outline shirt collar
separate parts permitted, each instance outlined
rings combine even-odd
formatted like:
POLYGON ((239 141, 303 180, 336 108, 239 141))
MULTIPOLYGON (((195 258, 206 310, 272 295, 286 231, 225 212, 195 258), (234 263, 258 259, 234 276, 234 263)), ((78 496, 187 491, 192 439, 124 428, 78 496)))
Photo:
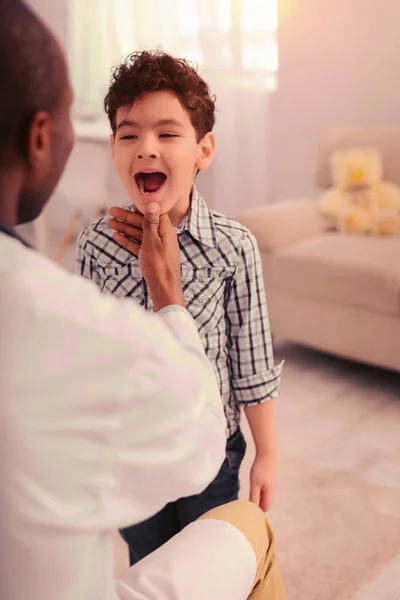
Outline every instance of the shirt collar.
POLYGON ((178 234, 186 230, 188 233, 201 243, 209 247, 215 247, 217 246, 215 222, 212 213, 203 199, 195 186, 193 186, 191 196, 191 202, 188 214, 177 228, 178 234))
POLYGON ((28 248, 32 248, 32 246, 28 243, 18 234, 12 229, 4 225, 0 224, 0 232, 19 241, 20 242, 25 246, 28 248))

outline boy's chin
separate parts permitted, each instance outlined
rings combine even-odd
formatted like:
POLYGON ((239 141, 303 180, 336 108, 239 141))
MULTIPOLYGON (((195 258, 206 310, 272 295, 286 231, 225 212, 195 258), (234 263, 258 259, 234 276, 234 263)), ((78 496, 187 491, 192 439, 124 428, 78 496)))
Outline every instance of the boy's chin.
MULTIPOLYGON (((132 206, 135 212, 137 212, 143 215, 146 209, 146 204, 142 202, 134 200, 132 202, 132 206)), ((163 203, 156 200, 151 201, 153 202, 157 202, 158 205, 159 203, 160 209, 160 215, 166 214, 168 211, 167 207, 163 207, 163 203)))

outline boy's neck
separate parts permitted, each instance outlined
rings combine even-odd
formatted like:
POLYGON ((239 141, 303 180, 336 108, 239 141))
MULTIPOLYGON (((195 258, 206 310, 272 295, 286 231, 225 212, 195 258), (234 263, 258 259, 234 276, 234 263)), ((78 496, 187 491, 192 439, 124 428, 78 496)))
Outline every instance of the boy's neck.
POLYGON ((168 213, 171 221, 174 227, 177 227, 188 213, 190 209, 191 199, 191 192, 188 197, 180 199, 173 207, 168 213))

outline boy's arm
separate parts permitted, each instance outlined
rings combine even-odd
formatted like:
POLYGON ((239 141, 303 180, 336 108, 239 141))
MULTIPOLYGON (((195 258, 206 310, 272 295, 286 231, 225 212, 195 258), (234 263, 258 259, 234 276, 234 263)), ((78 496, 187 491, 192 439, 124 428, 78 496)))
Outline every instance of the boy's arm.
POLYGON ((263 280, 260 255, 253 234, 247 233, 243 241, 235 274, 227 287, 226 302, 226 314, 232 387, 237 403, 243 407, 251 429, 256 448, 256 457, 251 476, 251 499, 266 510, 271 504, 275 483, 277 446, 274 404, 273 399, 278 396, 282 364, 275 366, 263 280))
POLYGON ((251 429, 256 448, 256 458, 253 464, 250 477, 250 500, 258 505, 266 512, 272 504, 276 486, 277 466, 277 437, 274 400, 271 399, 267 402, 254 406, 250 406, 244 409, 251 429))

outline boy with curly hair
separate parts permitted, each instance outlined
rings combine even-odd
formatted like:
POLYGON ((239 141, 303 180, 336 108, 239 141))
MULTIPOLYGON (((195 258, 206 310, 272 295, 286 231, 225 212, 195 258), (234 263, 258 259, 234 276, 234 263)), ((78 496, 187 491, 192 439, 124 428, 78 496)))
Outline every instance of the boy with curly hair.
POLYGON ((134 53, 116 69, 104 103, 112 130, 111 144, 114 166, 132 202, 127 208, 111 208, 111 218, 104 218, 86 228, 79 237, 75 271, 96 283, 104 293, 135 299, 148 310, 154 310, 153 302, 141 273, 138 258, 140 248, 142 215, 148 202, 158 202, 161 214, 167 214, 176 229, 181 257, 181 270, 185 302, 196 324, 219 385, 226 416, 226 458, 217 477, 201 494, 170 503, 159 513, 148 520, 120 532, 129 546, 132 565, 165 543, 187 525, 212 508, 237 499, 239 491, 239 469, 247 446, 240 428, 241 408, 246 414, 256 446, 256 456, 251 472, 250 499, 266 511, 270 507, 275 490, 277 453, 274 399, 278 394, 282 365, 274 366, 273 351, 263 284, 260 256, 255 239, 245 227, 214 210, 209 209, 194 185, 195 176, 211 164, 215 148, 213 129, 215 122, 215 102, 206 83, 188 62, 158 51, 134 53))

